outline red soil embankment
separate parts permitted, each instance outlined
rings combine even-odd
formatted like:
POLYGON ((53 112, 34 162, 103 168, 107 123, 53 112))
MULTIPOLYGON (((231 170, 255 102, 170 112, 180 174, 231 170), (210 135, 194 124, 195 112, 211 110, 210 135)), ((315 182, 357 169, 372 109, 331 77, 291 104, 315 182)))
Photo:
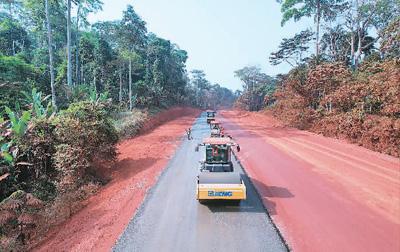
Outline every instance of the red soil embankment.
POLYGON ((295 251, 400 251, 400 159, 379 153, 342 141, 291 128, 283 127, 281 123, 270 116, 262 113, 253 113, 237 111, 225 111, 221 113, 223 125, 228 133, 241 145, 241 151, 238 155, 246 170, 261 196, 264 204, 290 246, 295 251))
POLYGON ((109 251, 125 228, 143 201, 147 191, 155 184, 160 174, 173 154, 184 134, 186 128, 190 127, 199 113, 197 109, 185 108, 173 108, 158 114, 146 123, 142 134, 134 138, 123 141, 118 146, 118 159, 111 176, 111 181, 100 191, 88 200, 86 206, 64 223, 51 232, 49 237, 34 250, 39 251, 109 251))

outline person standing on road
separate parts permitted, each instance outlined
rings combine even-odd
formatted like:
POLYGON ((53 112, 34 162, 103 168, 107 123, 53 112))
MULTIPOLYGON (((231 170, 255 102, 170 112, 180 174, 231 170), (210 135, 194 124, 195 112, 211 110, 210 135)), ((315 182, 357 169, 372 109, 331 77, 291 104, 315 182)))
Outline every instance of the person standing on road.
POLYGON ((187 128, 189 129, 185 129, 187 136, 188 140, 192 140, 193 138, 191 134, 191 128, 187 128))

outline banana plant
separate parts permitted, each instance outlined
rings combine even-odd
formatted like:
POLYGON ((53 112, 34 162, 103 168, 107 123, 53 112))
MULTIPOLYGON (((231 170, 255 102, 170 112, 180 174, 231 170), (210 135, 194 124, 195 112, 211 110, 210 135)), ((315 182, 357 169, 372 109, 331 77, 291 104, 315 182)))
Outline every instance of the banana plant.
MULTIPOLYGON (((10 152, 10 147, 11 149, 12 142, 8 142, 6 143, 2 143, 0 146, 0 154, 1 156, 7 163, 12 164, 14 160, 14 158, 10 152)), ((0 136, 0 144, 4 139, 4 138, 0 136)))
POLYGON ((50 100, 49 102, 48 100, 46 108, 43 104, 44 103, 52 96, 50 95, 43 97, 42 96, 42 92, 38 92, 36 88, 33 88, 30 94, 24 91, 22 91, 23 94, 32 107, 32 111, 36 118, 44 118, 50 116, 53 112, 53 108, 50 100))
POLYGON ((89 94, 89 98, 90 102, 94 103, 96 104, 100 102, 104 102, 107 101, 108 97, 108 92, 104 92, 99 94, 97 92, 94 88, 91 88, 89 94))
POLYGON ((29 122, 31 118, 31 112, 29 111, 23 111, 22 116, 18 117, 10 108, 6 106, 5 108, 5 112, 6 112, 10 120, 11 124, 11 130, 13 134, 17 137, 22 137, 25 133, 29 122))
MULTIPOLYGON (((31 119, 31 111, 23 111, 20 117, 13 111, 10 108, 6 106, 5 111, 8 117, 11 124, 10 129, 13 136, 17 138, 21 138, 26 132, 29 123, 31 119)), ((0 136, 0 157, 4 160, 9 164, 13 164, 15 156, 17 155, 18 150, 15 146, 12 148, 15 140, 7 141, 4 136, 0 136), (13 151, 10 150, 13 149, 13 151)), ((4 119, 1 119, 0 121, 4 123, 4 119)))

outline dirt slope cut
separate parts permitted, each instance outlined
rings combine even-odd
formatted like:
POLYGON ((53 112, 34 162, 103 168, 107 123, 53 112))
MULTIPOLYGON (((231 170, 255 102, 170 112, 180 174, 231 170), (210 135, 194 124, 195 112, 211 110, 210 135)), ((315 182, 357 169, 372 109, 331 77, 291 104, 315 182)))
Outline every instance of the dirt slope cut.
POLYGON ((400 251, 400 159, 374 152, 364 148, 338 140, 324 137, 304 131, 284 127, 277 121, 265 114, 233 111, 222 112, 224 117, 223 124, 227 130, 241 146, 240 159, 262 197, 263 202, 275 222, 294 251, 400 251))
POLYGON ((109 251, 132 217, 142 202, 148 189, 155 184, 159 175, 176 149, 185 133, 185 129, 191 126, 199 111, 188 108, 175 108, 161 114, 161 118, 153 118, 146 127, 146 133, 132 139, 126 140, 118 145, 118 161, 112 174, 112 180, 97 194, 89 199, 86 206, 69 220, 52 232, 48 239, 34 250, 39 251, 109 251), (168 113, 173 120, 169 120, 165 118, 168 113))

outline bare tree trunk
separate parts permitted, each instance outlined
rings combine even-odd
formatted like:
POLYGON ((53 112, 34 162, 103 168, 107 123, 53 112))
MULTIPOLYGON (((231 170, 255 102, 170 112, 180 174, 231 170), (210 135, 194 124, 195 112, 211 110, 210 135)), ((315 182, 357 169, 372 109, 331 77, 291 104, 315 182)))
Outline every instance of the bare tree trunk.
POLYGON ((79 24, 80 10, 81 6, 79 3, 77 13, 76 33, 76 44, 75 55, 75 71, 76 69, 75 77, 75 81, 78 86, 80 83, 80 77, 79 72, 80 74, 79 54, 79 24))
POLYGON ((105 84, 104 77, 104 67, 102 67, 100 74, 100 87, 99 85, 100 90, 107 90, 107 88, 105 84))
POLYGON ((119 77, 119 82, 120 80, 119 87, 119 103, 122 104, 122 89, 123 85, 122 76, 122 70, 123 72, 122 66, 120 66, 119 77))
POLYGON ((52 37, 52 33, 50 21, 49 12, 49 7, 48 0, 45 0, 45 10, 47 26, 48 43, 49 57, 50 78, 51 91, 52 97, 52 104, 55 109, 57 109, 56 101, 55 86, 54 64, 53 59, 53 52, 52 43, 53 45, 52 37))
POLYGON ((9 7, 9 13, 12 18, 13 16, 12 5, 12 1, 10 1, 9 4, 8 9, 9 7))
POLYGON ((320 25, 321 11, 320 0, 317 0, 317 5, 316 22, 316 55, 317 63, 319 60, 319 41, 320 25))
POLYGON ((361 54, 362 46, 361 47, 362 43, 361 45, 362 40, 361 35, 362 37, 360 23, 360 18, 359 1, 357 0, 355 1, 356 5, 356 26, 358 38, 358 46, 357 51, 354 56, 354 63, 356 68, 358 65, 361 54))
POLYGON ((335 35, 331 33, 330 36, 330 47, 331 57, 335 60, 333 61, 338 61, 338 56, 337 56, 338 54, 336 48, 336 38, 334 37, 335 35))
POLYGON ((352 2, 351 7, 348 13, 348 17, 347 17, 349 21, 348 27, 350 31, 350 41, 348 41, 350 45, 350 60, 351 66, 354 66, 354 62, 355 48, 354 46, 355 42, 355 33, 354 28, 355 24, 354 15, 355 17, 354 11, 354 7, 353 3, 355 2, 352 2))
POLYGON ((80 68, 81 71, 80 76, 80 77, 83 82, 83 84, 86 84, 86 82, 84 74, 84 63, 83 60, 80 68))
POLYGON ((130 56, 129 59, 129 108, 131 111, 133 107, 132 100, 132 61, 130 56))
POLYGON ((68 11, 67 18, 67 58, 68 56, 67 63, 67 82, 68 86, 72 86, 72 69, 71 58, 72 60, 71 53, 71 0, 67 0, 67 13, 68 11))
POLYGON ((355 5, 356 14, 355 12, 356 26, 356 30, 354 33, 354 30, 352 35, 353 35, 352 39, 354 39, 352 43, 354 44, 355 36, 355 34, 356 32, 358 37, 357 46, 357 50, 356 52, 353 44, 353 46, 352 50, 354 50, 353 57, 353 62, 355 67, 357 68, 360 59, 362 47, 361 44, 362 39, 361 36, 360 17, 360 6, 358 0, 355 0, 355 5))
POLYGON ((361 31, 362 30, 358 29, 358 44, 357 51, 355 55, 355 66, 357 67, 360 61, 362 52, 362 36, 361 31))
POLYGON ((93 85, 94 89, 96 92, 97 93, 96 78, 96 72, 97 72, 95 67, 93 77, 93 85))
POLYGON ((15 40, 13 40, 12 43, 12 51, 14 57, 15 55, 15 40))
POLYGON ((350 44, 351 48, 351 64, 354 65, 355 59, 355 50, 354 46, 355 40, 355 35, 353 30, 351 30, 351 43, 350 41, 351 45, 350 44))

